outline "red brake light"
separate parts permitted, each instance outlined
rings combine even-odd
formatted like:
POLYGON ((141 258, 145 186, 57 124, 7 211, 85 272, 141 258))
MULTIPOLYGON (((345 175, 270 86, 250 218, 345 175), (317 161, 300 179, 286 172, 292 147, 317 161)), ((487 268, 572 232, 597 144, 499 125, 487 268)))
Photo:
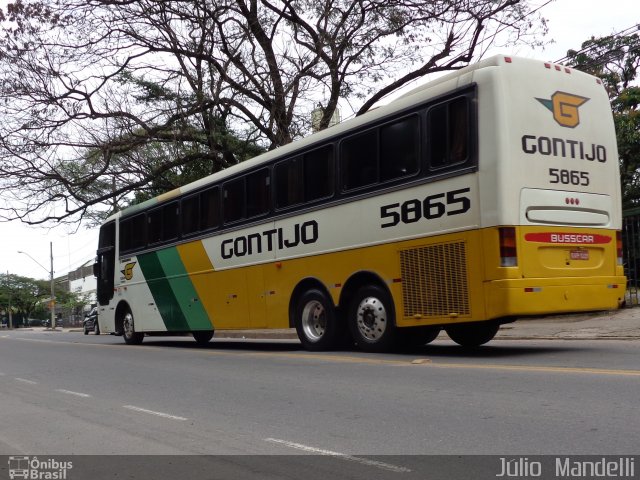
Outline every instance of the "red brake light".
POLYGON ((616 238, 617 258, 617 264, 619 265, 623 265, 623 249, 622 236, 622 232, 617 230, 616 234, 616 238))
POLYGON ((518 265, 517 260, 516 238, 515 227, 500 227, 499 230, 500 258, 500 267, 513 267, 518 265))

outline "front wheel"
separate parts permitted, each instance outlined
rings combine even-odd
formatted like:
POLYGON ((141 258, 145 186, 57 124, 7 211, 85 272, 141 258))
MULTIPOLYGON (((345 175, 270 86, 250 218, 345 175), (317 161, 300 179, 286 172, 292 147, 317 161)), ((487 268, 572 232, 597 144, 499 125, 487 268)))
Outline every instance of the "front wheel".
POLYGON ((138 345, 142 343, 144 337, 144 333, 137 332, 135 331, 133 314, 129 311, 127 311, 124 317, 123 322, 123 335, 125 343, 129 345, 138 345))
POLYGON ((214 331, 196 331, 192 332, 194 339, 199 346, 204 346, 212 339, 214 335, 214 331))
POLYGON ((369 352, 377 352, 390 350, 396 338, 395 313, 392 299, 386 290, 374 285, 363 287, 359 289, 351 302, 348 315, 348 321, 353 339, 360 349, 369 352))
POLYGON ((496 323, 479 323, 477 324, 457 325, 446 327, 445 329, 449 337, 455 342, 464 347, 477 347, 487 343, 495 337, 499 329, 500 325, 496 323))
POLYGON ((100 330, 99 325, 97 320, 98 319, 94 320, 94 334, 96 335, 100 335, 100 330))
POLYGON ((344 328, 338 320, 332 300, 320 289, 311 289, 302 294, 296 303, 294 311, 294 324, 299 338, 305 349, 313 351, 331 350, 337 347, 341 339, 344 328))

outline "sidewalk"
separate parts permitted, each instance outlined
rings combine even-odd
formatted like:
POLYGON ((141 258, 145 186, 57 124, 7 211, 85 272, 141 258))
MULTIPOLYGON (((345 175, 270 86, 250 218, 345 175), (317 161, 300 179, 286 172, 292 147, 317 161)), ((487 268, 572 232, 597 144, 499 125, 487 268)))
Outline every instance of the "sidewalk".
MULTIPOLYGON (((640 340, 640 307, 636 308, 624 308, 616 311, 585 313, 560 316, 551 316, 520 319, 513 323, 503 325, 496 336, 495 340, 538 339, 560 339, 564 340, 583 339, 599 339, 640 340)), ((274 329, 276 330, 222 331, 216 331, 215 337, 219 338, 284 339, 297 339, 295 329, 274 329)), ((446 333, 442 332, 439 338, 447 338, 446 333)))
MULTIPOLYGON (((496 336, 496 340, 505 339, 509 340, 522 339, 560 339, 564 340, 591 339, 640 340, 640 307, 624 308, 614 311, 585 313, 556 316, 551 316, 520 319, 513 323, 503 325, 496 336)), ((215 338, 262 339, 268 340, 279 339, 297 339, 295 329, 262 329, 260 330, 218 330, 215 334, 215 338)), ((56 332, 75 333, 82 332, 82 328, 61 328, 57 327, 56 332)), ((23 331, 32 330, 45 331, 45 328, 36 327, 19 330, 23 331)), ((440 338, 446 338, 444 331, 440 338)))

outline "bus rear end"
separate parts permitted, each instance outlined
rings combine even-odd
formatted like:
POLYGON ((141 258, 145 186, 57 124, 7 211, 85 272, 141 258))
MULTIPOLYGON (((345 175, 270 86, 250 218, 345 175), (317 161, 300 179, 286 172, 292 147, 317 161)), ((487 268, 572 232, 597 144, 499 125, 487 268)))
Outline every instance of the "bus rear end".
POLYGON ((618 159, 615 134, 608 96, 599 79, 563 66, 537 61, 505 57, 501 66, 492 73, 491 88, 494 98, 502 97, 502 101, 493 101, 494 109, 480 107, 480 125, 492 114, 496 120, 493 127, 487 127, 488 136, 494 135, 496 147, 492 153, 490 145, 481 145, 481 162, 487 158, 490 166, 486 171, 495 173, 495 179, 488 180, 482 193, 484 218, 483 240, 486 254, 485 306, 488 319, 507 319, 519 316, 616 309, 624 302, 626 282, 623 271, 620 233, 621 225, 621 206, 618 159))

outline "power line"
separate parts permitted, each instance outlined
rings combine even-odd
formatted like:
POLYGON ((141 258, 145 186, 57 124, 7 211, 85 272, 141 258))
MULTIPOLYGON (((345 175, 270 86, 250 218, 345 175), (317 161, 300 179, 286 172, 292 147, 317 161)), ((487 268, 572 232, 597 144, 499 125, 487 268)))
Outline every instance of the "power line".
MULTIPOLYGON (((640 24, 635 24, 619 32, 607 36, 615 37, 627 35, 631 33, 635 30, 636 31, 640 31, 640 24)), ((575 51, 575 55, 586 54, 598 48, 598 45, 592 44, 575 51)), ((569 55, 557 60, 552 63, 562 63, 570 59, 569 55)))

